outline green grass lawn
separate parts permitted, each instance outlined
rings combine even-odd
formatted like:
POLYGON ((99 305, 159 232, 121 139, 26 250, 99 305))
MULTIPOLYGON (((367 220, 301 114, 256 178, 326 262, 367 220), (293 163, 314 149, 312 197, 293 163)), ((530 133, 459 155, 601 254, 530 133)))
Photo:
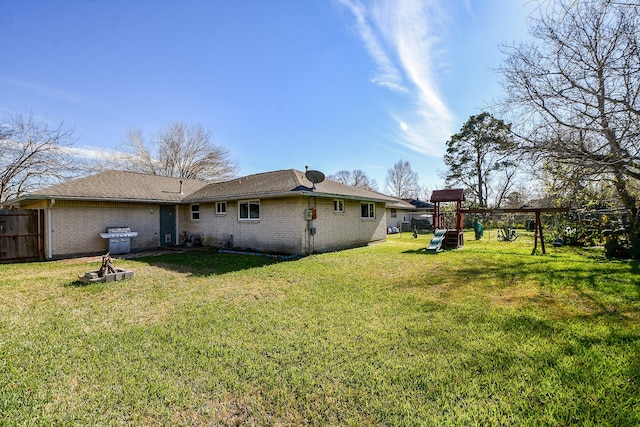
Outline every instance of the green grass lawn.
POLYGON ((127 281, 82 285, 76 278, 100 263, 58 262, 0 265, 0 425, 381 425, 400 426, 423 425, 601 425, 640 425, 640 279, 638 262, 605 259, 602 249, 548 248, 548 255, 531 255, 532 237, 525 235, 511 243, 497 242, 487 231, 483 240, 476 243, 469 232, 465 248, 433 255, 424 252, 429 236, 393 235, 383 244, 284 262, 268 258, 200 252, 115 261, 117 267, 133 269, 136 277, 127 281))

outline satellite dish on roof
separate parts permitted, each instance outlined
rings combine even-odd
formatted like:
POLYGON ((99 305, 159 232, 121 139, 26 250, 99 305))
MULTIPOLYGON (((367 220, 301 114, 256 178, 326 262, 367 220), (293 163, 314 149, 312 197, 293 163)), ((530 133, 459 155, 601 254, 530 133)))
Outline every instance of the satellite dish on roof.
POLYGON ((323 182, 325 180, 325 176, 322 172, 315 170, 307 170, 305 173, 305 177, 310 181, 314 184, 313 185, 312 189, 315 189, 315 184, 323 182))

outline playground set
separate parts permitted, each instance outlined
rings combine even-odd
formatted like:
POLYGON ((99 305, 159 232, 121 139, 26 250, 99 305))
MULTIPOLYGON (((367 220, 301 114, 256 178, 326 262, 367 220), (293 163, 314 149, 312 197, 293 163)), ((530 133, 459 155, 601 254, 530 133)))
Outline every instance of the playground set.
POLYGON ((464 214, 462 210, 462 203, 464 200, 464 191, 461 189, 449 189, 445 190, 434 190, 431 197, 434 211, 433 218, 434 235, 430 243, 426 249, 428 253, 436 253, 445 249, 456 249, 464 246, 464 236, 463 232, 464 222, 464 214), (446 203, 449 202, 456 202, 456 211, 454 224, 447 224, 447 218, 441 207, 441 203, 446 203))
MULTIPOLYGON (((434 190, 431 197, 431 201, 434 205, 434 235, 426 249, 427 253, 437 253, 445 249, 456 249, 464 247, 464 236, 463 231, 465 214, 495 214, 524 213, 535 214, 535 221, 533 225, 535 235, 533 253, 537 252, 538 240, 540 240, 542 254, 546 254, 541 217, 541 212, 550 213, 570 212, 568 208, 508 208, 504 209, 500 208, 490 209, 486 208, 462 209, 462 202, 465 201, 463 189, 448 189, 446 190, 434 190), (441 208, 441 203, 452 203, 456 204, 454 224, 448 224, 446 215, 441 208)), ((515 230, 507 228, 506 230, 499 230, 498 236, 502 235, 504 241, 514 241, 517 237, 515 230)), ((482 235, 482 227, 475 222, 476 236, 482 235)))

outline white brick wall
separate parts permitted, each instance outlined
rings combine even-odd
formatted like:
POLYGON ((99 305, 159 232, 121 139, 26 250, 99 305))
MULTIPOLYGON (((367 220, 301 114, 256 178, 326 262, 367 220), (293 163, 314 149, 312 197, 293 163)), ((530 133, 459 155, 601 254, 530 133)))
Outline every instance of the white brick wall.
MULTIPOLYGON (((63 201, 58 200, 51 211, 51 233, 53 257, 82 254, 107 253, 109 245, 108 240, 101 238, 99 234, 106 232, 106 228, 119 227, 130 227, 132 231, 137 231, 139 236, 131 238, 131 249, 136 250, 154 248, 158 247, 159 215, 159 209, 157 205, 130 203, 106 203, 63 201)), ((48 247, 47 241, 44 247, 48 247)))
MULTIPOLYGON (((344 200, 345 213, 333 213, 333 199, 310 197, 288 197, 284 198, 260 200, 260 220, 238 220, 238 201, 227 201, 227 212, 224 216, 215 214, 215 203, 200 203, 200 220, 191 220, 191 205, 181 205, 178 209, 178 243, 183 244, 183 232, 200 235, 204 246, 221 247, 232 238, 233 248, 262 252, 293 254, 305 254, 343 249, 386 239, 386 214, 384 204, 376 203, 376 218, 362 220, 360 202, 344 200), (305 214, 307 208, 315 208, 317 217, 312 223, 316 230, 316 235, 310 235, 305 214)), ((160 206, 140 203, 106 203, 57 200, 51 211, 51 230, 53 257, 73 255, 107 253, 109 243, 98 235, 112 227, 129 227, 139 235, 131 239, 132 251, 159 247, 160 206)), ((48 248, 48 233, 45 233, 45 248, 48 248)), ((46 229, 50 225, 46 216, 46 229)))
POLYGON ((219 246, 229 241, 232 235, 234 248, 263 252, 304 254, 304 232, 306 225, 304 218, 304 210, 307 204, 301 206, 302 198, 284 198, 282 199, 260 199, 260 220, 238 220, 238 201, 227 201, 227 211, 225 215, 217 215, 215 209, 215 203, 200 204, 200 218, 197 222, 190 219, 190 206, 183 206, 181 218, 185 216, 186 220, 181 222, 180 232, 186 231, 190 234, 199 234, 204 245, 219 246))
POLYGON ((290 197, 277 199, 260 199, 260 221, 238 220, 238 205, 237 201, 227 202, 227 215, 216 215, 215 210, 215 203, 200 203, 200 219, 196 221, 190 220, 190 206, 181 206, 180 223, 180 231, 200 235, 204 245, 219 246, 233 238, 233 248, 264 252, 302 254, 328 251, 363 245, 375 241, 382 241, 386 239, 386 216, 384 204, 376 204, 376 217, 372 219, 361 219, 360 202, 345 200, 345 213, 333 213, 333 199, 310 197, 290 197), (311 221, 317 230, 314 236, 309 235, 305 212, 308 207, 316 208, 317 219, 311 221))
POLYGON ((323 199, 317 198, 317 219, 313 221, 316 228, 316 235, 311 237, 312 252, 322 252, 364 245, 370 242, 386 240, 386 217, 384 204, 375 204, 375 219, 361 219, 361 202, 344 200, 344 213, 337 213, 333 211, 333 199, 323 199))

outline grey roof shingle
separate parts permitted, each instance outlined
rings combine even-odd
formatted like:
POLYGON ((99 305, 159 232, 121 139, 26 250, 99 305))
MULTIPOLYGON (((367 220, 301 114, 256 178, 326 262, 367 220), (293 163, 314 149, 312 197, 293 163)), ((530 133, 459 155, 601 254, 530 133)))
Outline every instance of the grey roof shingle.
POLYGON ((305 177, 305 173, 294 169, 289 169, 256 174, 238 178, 224 182, 210 184, 186 197, 183 201, 192 203, 219 200, 229 200, 243 198, 283 197, 303 194, 308 195, 313 194, 319 197, 337 197, 375 201, 392 202, 396 199, 379 193, 339 183, 328 179, 316 184, 313 190, 313 184, 305 177))
POLYGON ((254 174, 218 183, 209 183, 202 181, 136 173, 119 171, 109 171, 59 184, 32 192, 11 202, 15 204, 20 204, 26 201, 50 198, 99 201, 119 201, 168 203, 195 203, 252 198, 284 197, 299 195, 314 195, 318 197, 333 197, 390 203, 397 202, 397 199, 375 192, 343 184, 330 180, 326 180, 313 186, 303 172, 293 169, 254 174), (180 191, 182 180, 182 194, 180 191))
POLYGON ((393 203, 388 203, 386 207, 389 208, 401 209, 406 210, 415 210, 416 206, 404 200, 400 199, 395 199, 393 203))
POLYGON ((139 201, 152 202, 179 202, 184 196, 194 192, 207 185, 207 182, 196 180, 144 174, 120 171, 107 171, 90 176, 69 181, 39 190, 33 192, 24 197, 24 199, 37 199, 48 198, 71 199, 100 200, 139 201), (180 191, 180 181, 182 181, 182 195, 180 191))

